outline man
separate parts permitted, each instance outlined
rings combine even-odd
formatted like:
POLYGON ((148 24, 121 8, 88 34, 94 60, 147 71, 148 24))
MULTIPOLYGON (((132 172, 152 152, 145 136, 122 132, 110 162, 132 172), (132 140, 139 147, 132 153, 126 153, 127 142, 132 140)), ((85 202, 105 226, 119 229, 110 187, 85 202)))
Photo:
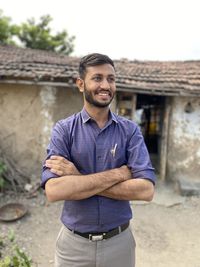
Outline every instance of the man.
POLYGON ((129 200, 140 200, 151 201, 154 193, 155 176, 143 138, 136 124, 111 112, 109 106, 116 92, 116 86, 115 81, 116 75, 113 61, 105 55, 95 53, 82 57, 79 68, 79 77, 76 83, 84 99, 84 106, 82 111, 58 122, 53 129, 51 140, 47 151, 48 153, 42 176, 42 185, 49 201, 65 200, 61 218, 63 226, 58 236, 56 246, 55 267, 61 267, 135 267, 135 241, 129 226, 129 222, 132 216, 129 200))

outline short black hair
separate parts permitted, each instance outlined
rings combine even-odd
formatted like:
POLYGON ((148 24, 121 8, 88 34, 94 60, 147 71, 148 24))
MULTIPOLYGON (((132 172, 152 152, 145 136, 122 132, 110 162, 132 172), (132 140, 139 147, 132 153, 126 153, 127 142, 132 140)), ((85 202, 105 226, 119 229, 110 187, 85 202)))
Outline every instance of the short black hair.
POLYGON ((93 54, 89 54, 81 58, 81 60, 79 66, 79 74, 80 78, 84 78, 85 76, 87 67, 101 65, 105 64, 109 64, 113 66, 114 70, 115 69, 114 62, 106 55, 98 53, 91 53, 93 54))

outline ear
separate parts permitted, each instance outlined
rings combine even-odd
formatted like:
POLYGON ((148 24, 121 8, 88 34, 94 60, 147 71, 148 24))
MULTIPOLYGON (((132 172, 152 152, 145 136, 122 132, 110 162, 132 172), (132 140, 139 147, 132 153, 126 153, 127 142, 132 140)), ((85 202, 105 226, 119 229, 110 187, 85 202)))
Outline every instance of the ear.
POLYGON ((80 92, 84 92, 84 82, 81 78, 77 78, 76 83, 77 87, 78 87, 80 92))

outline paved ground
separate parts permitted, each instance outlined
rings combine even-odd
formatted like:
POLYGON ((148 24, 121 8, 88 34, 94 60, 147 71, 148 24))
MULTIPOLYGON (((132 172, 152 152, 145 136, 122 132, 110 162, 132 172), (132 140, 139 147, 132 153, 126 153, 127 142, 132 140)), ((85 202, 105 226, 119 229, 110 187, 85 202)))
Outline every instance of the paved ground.
POLYGON ((132 222, 132 228, 135 234, 137 243, 137 267, 196 267, 200 267, 200 256, 199 252, 200 244, 199 225, 200 227, 200 198, 196 197, 182 197, 176 193, 174 191, 172 187, 160 184, 156 192, 153 202, 147 205, 141 204, 133 204, 133 208, 135 211, 135 218, 132 222))
MULTIPOLYGON (((175 192, 171 186, 162 184, 157 184, 156 193, 154 199, 151 203, 139 202, 132 202, 132 206, 134 214, 134 218, 131 223, 137 244, 137 248, 136 252, 137 258, 137 262, 136 267, 200 267, 200 237, 199 233, 200 221, 200 198, 196 197, 182 197, 175 192)), ((46 202, 43 193, 38 193, 36 198, 27 199, 23 196, 16 197, 9 195, 1 196, 1 204, 13 201, 23 202, 27 206, 29 211, 27 215, 20 220, 10 223, 0 223, 0 233, 5 236, 13 228, 18 243, 33 259, 33 267, 53 267, 54 242, 56 238, 60 225, 59 219, 62 203, 56 203, 50 204, 46 202)))

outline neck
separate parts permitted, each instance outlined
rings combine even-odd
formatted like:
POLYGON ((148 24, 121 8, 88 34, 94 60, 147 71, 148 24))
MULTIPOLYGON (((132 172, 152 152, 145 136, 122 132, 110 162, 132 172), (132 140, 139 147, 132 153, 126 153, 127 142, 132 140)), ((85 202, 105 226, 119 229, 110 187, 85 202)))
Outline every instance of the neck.
POLYGON ((109 107, 101 108, 96 107, 94 106, 84 105, 84 107, 85 109, 92 119, 94 119, 100 128, 103 128, 107 122, 108 120, 109 111, 109 107))

